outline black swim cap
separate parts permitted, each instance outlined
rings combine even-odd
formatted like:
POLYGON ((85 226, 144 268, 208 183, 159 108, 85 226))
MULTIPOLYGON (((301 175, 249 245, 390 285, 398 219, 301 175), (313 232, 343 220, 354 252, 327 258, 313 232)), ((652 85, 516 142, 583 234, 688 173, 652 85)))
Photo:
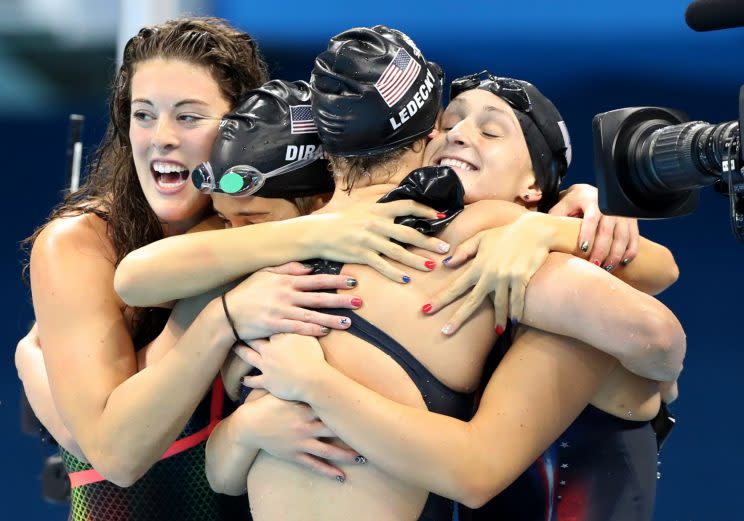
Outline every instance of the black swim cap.
POLYGON ((550 193, 557 192, 559 183, 564 176, 571 161, 572 150, 568 131, 564 121, 554 104, 533 85, 527 81, 494 76, 487 71, 454 79, 450 87, 450 101, 463 92, 475 88, 489 91, 507 102, 513 110, 520 124, 531 159, 536 178, 543 191, 550 193))
POLYGON ((361 156, 377 154, 400 148, 426 135, 432 130, 441 105, 443 86, 443 73, 437 64, 427 61, 410 38, 399 31, 379 25, 371 28, 355 28, 342 32, 331 39, 327 49, 316 58, 310 81, 314 92, 312 106, 320 137, 328 153, 340 156, 361 156))
POLYGON ((201 191, 227 193, 237 195, 253 195, 272 198, 287 198, 307 196, 334 191, 334 182, 323 156, 322 146, 312 117, 311 102, 311 90, 308 83, 303 81, 291 82, 273 79, 257 89, 250 91, 244 101, 233 111, 224 116, 209 161, 197 167, 192 174, 192 181, 201 191))

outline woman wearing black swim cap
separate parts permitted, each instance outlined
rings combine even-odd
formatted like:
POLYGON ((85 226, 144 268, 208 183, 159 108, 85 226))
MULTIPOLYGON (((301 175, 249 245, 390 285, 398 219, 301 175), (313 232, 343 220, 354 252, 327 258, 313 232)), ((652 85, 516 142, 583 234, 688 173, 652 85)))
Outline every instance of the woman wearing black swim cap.
MULTIPOLYGON (((233 338, 218 298, 211 303, 171 357, 153 358, 147 344, 160 333, 170 311, 153 308, 168 299, 124 303, 114 291, 114 273, 122 258, 140 246, 184 232, 212 213, 209 198, 198 192, 188 180, 189 171, 207 158, 222 115, 236 106, 245 94, 265 82, 265 67, 253 38, 217 18, 183 18, 144 28, 128 42, 113 85, 110 128, 83 187, 55 209, 48 222, 31 237, 30 275, 38 326, 18 348, 17 366, 35 410, 68 450, 64 455, 72 483, 73 518, 130 519, 163 519, 164 513, 183 519, 207 519, 228 514, 233 505, 241 515, 248 515, 243 501, 230 501, 210 491, 203 472, 204 440, 211 423, 224 413, 217 405, 210 412, 211 396, 221 397, 220 387, 211 385, 233 338)), ((331 257, 369 259, 376 267, 399 279, 401 275, 378 256, 375 244, 424 270, 425 261, 388 242, 388 237, 402 238, 392 218, 411 212, 412 204, 381 209, 379 214, 363 218, 376 226, 361 235, 355 227, 354 215, 294 223, 282 229, 307 240, 317 233, 313 246, 331 257)), ((256 250, 249 255, 251 270, 298 257, 299 245, 282 240, 270 224, 249 228, 238 236, 256 250)), ((242 325, 267 321, 265 316, 252 316, 248 304, 232 309, 235 314, 245 313, 242 325)), ((186 259, 177 255, 165 259, 158 267, 167 271, 186 259)), ((316 315, 302 325, 320 331, 316 315)), ((153 267, 144 259, 143 272, 153 267)), ((407 238, 419 235, 404 229, 407 238)), ((294 316, 304 320, 304 309, 294 316)), ((432 241, 422 236, 421 245, 432 241)))
MULTIPOLYGON (((331 430, 371 462, 363 467, 343 467, 349 487, 340 487, 261 452, 249 474, 248 487, 255 519, 306 519, 309 513, 320 519, 450 519, 452 506, 440 496, 451 497, 475 507, 505 488, 546 448, 584 408, 617 361, 585 345, 583 341, 617 353, 628 347, 650 345, 657 354, 671 346, 683 352, 684 335, 674 316, 658 302, 583 261, 557 257, 554 263, 539 271, 530 287, 523 322, 554 331, 558 336, 525 327, 491 379, 476 416, 466 424, 482 366, 496 337, 492 308, 482 304, 454 337, 438 333, 444 322, 420 312, 415 304, 429 297, 431 288, 454 281, 459 272, 440 269, 413 278, 407 286, 389 284, 366 268, 346 264, 341 271, 357 278, 365 305, 351 317, 352 335, 336 331, 320 340, 289 335, 277 335, 269 342, 253 342, 254 352, 242 347, 239 354, 264 373, 246 379, 249 385, 268 388, 277 397, 308 403, 331 430), (586 302, 605 302, 607 306, 587 306, 586 302)), ((327 209, 340 207, 356 200, 375 200, 392 189, 423 161, 424 139, 435 119, 425 120, 427 100, 435 99, 426 79, 436 71, 404 35, 380 26, 348 31, 333 38, 327 51, 318 57, 313 74, 315 119, 337 176, 337 187, 327 209), (391 129, 383 134, 370 133, 370 142, 363 142, 349 122, 357 112, 353 101, 388 105, 390 110, 364 112, 368 128, 391 129), (398 131, 411 122, 410 134, 398 131)), ((439 236, 456 246, 482 227, 479 213, 493 214, 495 207, 510 213, 502 223, 522 213, 503 202, 464 209, 439 236)), ((580 223, 566 219, 558 227, 542 217, 548 232, 560 231, 559 240, 572 250, 580 223)), ((240 483, 240 471, 224 479, 240 483)), ((435 172, 448 180, 448 172, 435 172)))
MULTIPOLYGON (((659 410, 659 393, 655 384, 619 366, 603 384, 579 417, 560 436, 514 483, 474 514, 474 519, 485 520, 505 518, 521 521, 550 519, 609 520, 651 520, 655 500, 657 440, 649 421, 659 410)), ((466 185, 471 200, 487 197, 513 200, 525 205, 548 208, 543 202, 554 197, 567 165, 565 128, 555 107, 531 83, 507 78, 498 78, 486 73, 453 80, 451 102, 440 119, 440 130, 427 146, 426 163, 452 166, 466 185)), ((469 256, 479 252, 464 278, 478 279, 482 295, 496 289, 483 272, 521 237, 513 233, 506 242, 498 230, 485 232, 469 245, 469 256)), ((618 270, 627 270, 626 279, 641 281, 636 265, 622 266, 618 270)), ((644 353, 638 353, 633 361, 627 353, 623 358, 628 366, 644 366, 644 353)), ((448 294, 457 294, 469 284, 455 284, 446 289, 448 294)), ((458 266, 466 256, 457 251, 450 266, 458 266)), ((508 335, 499 346, 505 353, 509 343, 508 335)), ((476 304, 481 300, 473 293, 466 299, 476 304)), ((462 308, 473 305, 467 301, 462 308)))

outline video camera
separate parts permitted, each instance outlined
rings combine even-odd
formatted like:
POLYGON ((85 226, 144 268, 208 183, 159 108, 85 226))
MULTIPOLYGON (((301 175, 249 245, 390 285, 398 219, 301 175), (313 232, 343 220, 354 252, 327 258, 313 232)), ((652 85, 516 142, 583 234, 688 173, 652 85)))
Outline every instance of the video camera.
MULTIPOLYGON (((619 109, 599 114, 593 118, 594 153, 600 209, 607 214, 641 218, 669 218, 689 214, 697 207, 700 189, 713 184, 718 192, 729 195, 732 228, 736 237, 744 243, 744 157, 742 147, 744 140, 744 84, 739 92, 739 120, 716 124, 689 120, 683 112, 660 107, 636 107, 619 109)), ((738 0, 696 0, 687 7, 686 18, 688 25, 696 31, 705 31, 744 26, 744 5, 738 0)))

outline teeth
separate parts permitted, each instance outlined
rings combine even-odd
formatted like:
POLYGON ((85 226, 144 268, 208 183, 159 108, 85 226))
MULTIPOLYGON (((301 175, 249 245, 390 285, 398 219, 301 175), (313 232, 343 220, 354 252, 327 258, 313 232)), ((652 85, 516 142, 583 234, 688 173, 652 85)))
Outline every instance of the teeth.
POLYGON ((171 182, 165 181, 165 180, 161 178, 156 181, 159 186, 166 188, 175 188, 180 186, 186 183, 186 180, 179 178, 178 180, 171 182))
POLYGON ((182 166, 166 162, 156 161, 152 163, 152 167, 155 172, 163 174, 170 173, 186 171, 187 169, 182 166))
POLYGON ((440 166, 444 166, 455 167, 468 171, 474 170, 474 167, 470 164, 466 162, 451 158, 445 158, 439 161, 440 166))

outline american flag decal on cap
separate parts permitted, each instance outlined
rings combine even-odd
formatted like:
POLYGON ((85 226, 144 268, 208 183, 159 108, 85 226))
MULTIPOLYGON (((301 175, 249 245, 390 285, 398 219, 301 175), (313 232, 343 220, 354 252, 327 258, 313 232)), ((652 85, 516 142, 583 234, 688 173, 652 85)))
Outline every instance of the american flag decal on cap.
POLYGON ((311 105, 300 105, 296 106, 290 106, 291 126, 291 134, 317 133, 317 129, 313 119, 311 105))
POLYGON ((407 53, 402 47, 374 85, 389 108, 398 102, 410 87, 416 78, 421 68, 420 64, 407 53))

